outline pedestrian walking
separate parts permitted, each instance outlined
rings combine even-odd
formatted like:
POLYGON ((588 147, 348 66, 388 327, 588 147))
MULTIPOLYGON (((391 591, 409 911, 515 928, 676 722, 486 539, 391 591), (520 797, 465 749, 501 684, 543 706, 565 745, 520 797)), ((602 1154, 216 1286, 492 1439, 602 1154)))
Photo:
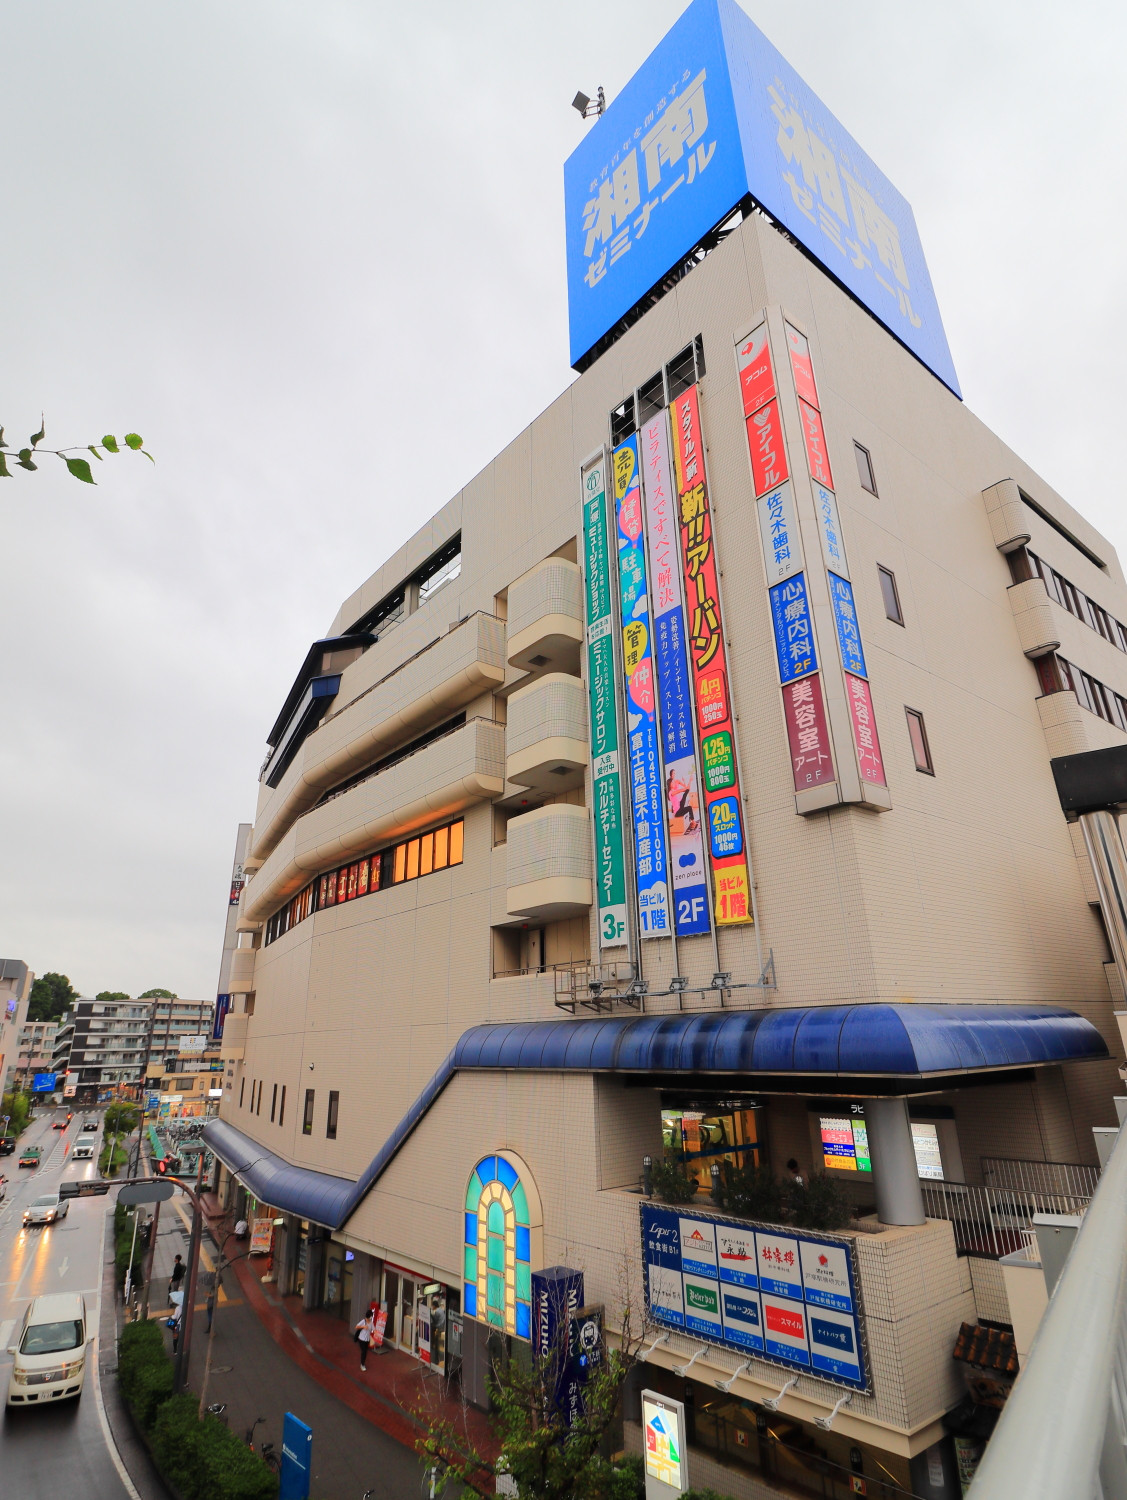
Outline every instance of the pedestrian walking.
POLYGON ((375 1338, 375 1317, 373 1312, 370 1308, 363 1318, 356 1325, 354 1335, 360 1346, 360 1366, 362 1370, 366 1370, 366 1363, 370 1347, 375 1338))
POLYGON ((800 1188, 804 1186, 804 1180, 800 1172, 798 1161, 793 1157, 786 1162, 786 1168, 794 1185, 800 1188))
POLYGON ((170 1280, 170 1290, 174 1291, 179 1289, 185 1275, 186 1270, 181 1255, 177 1254, 174 1259, 174 1263, 170 1280))

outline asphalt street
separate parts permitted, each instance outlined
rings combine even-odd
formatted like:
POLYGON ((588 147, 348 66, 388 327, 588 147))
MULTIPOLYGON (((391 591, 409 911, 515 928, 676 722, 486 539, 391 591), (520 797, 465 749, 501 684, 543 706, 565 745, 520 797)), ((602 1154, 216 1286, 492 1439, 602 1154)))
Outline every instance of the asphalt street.
MULTIPOLYGON (((13 1342, 30 1299, 48 1292, 75 1292, 85 1295, 89 1328, 99 1328, 104 1234, 108 1202, 106 1196, 72 1200, 67 1216, 49 1227, 22 1228, 22 1210, 31 1199, 57 1187, 60 1181, 98 1177, 96 1160, 72 1162, 69 1156, 83 1118, 77 1114, 66 1132, 54 1131, 53 1119, 66 1117, 62 1110, 43 1114, 21 1139, 21 1145, 36 1144, 43 1148, 42 1164, 35 1170, 17 1168, 18 1155, 0 1158, 0 1172, 7 1176, 6 1197, 0 1205, 0 1400, 6 1400, 12 1360, 6 1349, 13 1342)), ((56 1500, 62 1494, 79 1494, 92 1500, 125 1500, 134 1493, 119 1474, 99 1404, 95 1361, 97 1345, 88 1357, 86 1385, 80 1398, 44 1408, 6 1410, 0 1429, 0 1472, 4 1494, 31 1500, 56 1500)))

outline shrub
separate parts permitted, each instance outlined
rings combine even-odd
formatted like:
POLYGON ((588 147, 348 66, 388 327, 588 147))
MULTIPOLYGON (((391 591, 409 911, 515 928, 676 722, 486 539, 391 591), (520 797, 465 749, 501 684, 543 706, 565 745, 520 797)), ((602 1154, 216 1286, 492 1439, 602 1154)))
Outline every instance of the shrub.
POLYGON ((144 1247, 139 1232, 134 1241, 134 1226, 136 1209, 130 1210, 119 1204, 114 1208, 115 1270, 119 1289, 124 1287, 125 1274, 129 1267, 132 1252, 132 1286, 141 1286, 143 1279, 144 1247))
POLYGON ((767 1165, 736 1168, 725 1161, 722 1165, 723 1206, 726 1210, 740 1216, 772 1223, 781 1222, 784 1212, 784 1190, 767 1165))
POLYGON ((702 1489, 694 1488, 683 1493, 682 1500, 731 1500, 731 1496, 724 1496, 711 1488, 707 1487, 702 1489))
POLYGON ((687 1175, 682 1164, 673 1159, 668 1158, 663 1160, 655 1159, 652 1164, 651 1179, 654 1193, 661 1201, 671 1204, 685 1203, 691 1200, 696 1191, 696 1181, 687 1175))
POLYGON ((628 1455, 619 1460, 612 1469, 608 1500, 645 1500, 645 1479, 643 1459, 638 1455, 628 1455))
POLYGON ((197 1418, 198 1399, 186 1395, 172 1398, 161 1407, 152 1434, 152 1449, 157 1466, 167 1481, 186 1500, 275 1500, 279 1483, 265 1463, 214 1417, 197 1418))
POLYGON ((816 1230, 831 1230, 844 1227, 849 1224, 850 1212, 848 1200, 840 1185, 823 1172, 812 1172, 804 1184, 792 1183, 789 1195, 791 1216, 796 1226, 816 1230))
POLYGON ((158 1323, 147 1320, 128 1324, 123 1328, 119 1342, 118 1373, 122 1393, 138 1424, 147 1432, 151 1429, 161 1406, 171 1398, 173 1389, 173 1365, 166 1352, 163 1335, 158 1323))

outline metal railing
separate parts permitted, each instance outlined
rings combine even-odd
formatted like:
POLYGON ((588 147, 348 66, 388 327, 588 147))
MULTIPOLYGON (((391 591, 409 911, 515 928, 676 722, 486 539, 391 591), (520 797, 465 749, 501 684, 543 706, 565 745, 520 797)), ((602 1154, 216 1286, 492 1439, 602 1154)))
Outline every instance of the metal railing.
POLYGON ((1047 1308, 1018 1381, 1006 1404, 968 1495, 977 1500, 1127 1500, 1127 1148, 1121 1131, 1047 1308))
POLYGON ((1090 1194, 1045 1193, 1008 1187, 999 1188, 936 1180, 923 1180, 920 1184, 927 1218, 948 1220, 952 1223, 957 1253, 962 1255, 998 1259, 1021 1249, 1029 1243, 1034 1213, 1079 1215, 1084 1212, 1090 1200, 1090 1194))
MULTIPOLYGON (((1100 1177, 1099 1167, 1076 1163, 981 1157, 980 1162, 984 1183, 990 1187, 1014 1189, 1044 1196, 1046 1200, 1055 1197, 1090 1198, 1094 1193, 1100 1177)), ((1046 1207, 1039 1212, 1071 1212, 1071 1210, 1046 1207)))

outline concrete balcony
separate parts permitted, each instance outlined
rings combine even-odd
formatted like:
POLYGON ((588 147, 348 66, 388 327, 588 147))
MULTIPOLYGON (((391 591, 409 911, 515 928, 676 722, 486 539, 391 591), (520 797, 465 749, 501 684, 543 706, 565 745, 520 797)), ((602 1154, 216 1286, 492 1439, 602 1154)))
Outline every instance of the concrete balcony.
MULTIPOLYGON (((478 612, 370 684, 366 684, 310 734, 275 790, 260 804, 248 869, 255 860, 264 861, 296 820, 313 808, 325 792, 438 724, 504 681, 505 625, 493 616, 478 612)), ((350 671, 378 666, 378 658, 370 653, 350 671)), ((341 694, 359 686, 363 677, 345 676, 341 694)))
POLYGON ((1092 750, 1123 746, 1127 741, 1127 737, 1118 727, 1107 722, 1080 704, 1072 691, 1061 691, 1036 699, 1050 757, 1073 755, 1092 750))
POLYGON ((1004 553, 1011 552, 1030 541, 1030 513, 1023 503, 1017 483, 1011 479, 1004 479, 982 492, 995 544, 998 549, 1004 553))
POLYGON ((507 831, 507 907, 509 914, 547 922, 587 914, 593 901, 593 865, 589 813, 585 808, 564 804, 549 804, 509 820, 507 831))
POLYGON ((1061 632, 1056 613, 1059 609, 1049 597, 1041 578, 1035 577, 1024 582, 1012 585, 1008 591, 1023 654, 1032 659, 1059 649, 1061 632))
POLYGON ((220 1046, 220 1057, 225 1060, 241 1060, 244 1054, 249 1018, 246 1014, 229 1013, 224 1020, 223 1035, 220 1046))
POLYGON ((579 678, 561 673, 549 673, 511 695, 508 709, 506 778, 512 783, 554 792, 582 785, 588 756, 587 741, 587 715, 584 685, 579 678))
POLYGON ((257 949, 247 947, 235 949, 232 956, 229 980, 229 993, 234 994, 248 994, 254 991, 254 974, 257 949))
POLYGON ((282 902, 296 893, 314 876, 424 826, 459 813, 475 803, 501 795, 504 787, 505 753, 504 727, 488 719, 474 718, 385 769, 331 797, 296 821, 244 889, 238 926, 243 930, 261 924, 282 902))
POLYGON ((577 674, 584 635, 582 578, 577 565, 563 558, 551 557, 539 563, 508 587, 508 636, 507 659, 510 665, 526 671, 553 671, 577 674))

